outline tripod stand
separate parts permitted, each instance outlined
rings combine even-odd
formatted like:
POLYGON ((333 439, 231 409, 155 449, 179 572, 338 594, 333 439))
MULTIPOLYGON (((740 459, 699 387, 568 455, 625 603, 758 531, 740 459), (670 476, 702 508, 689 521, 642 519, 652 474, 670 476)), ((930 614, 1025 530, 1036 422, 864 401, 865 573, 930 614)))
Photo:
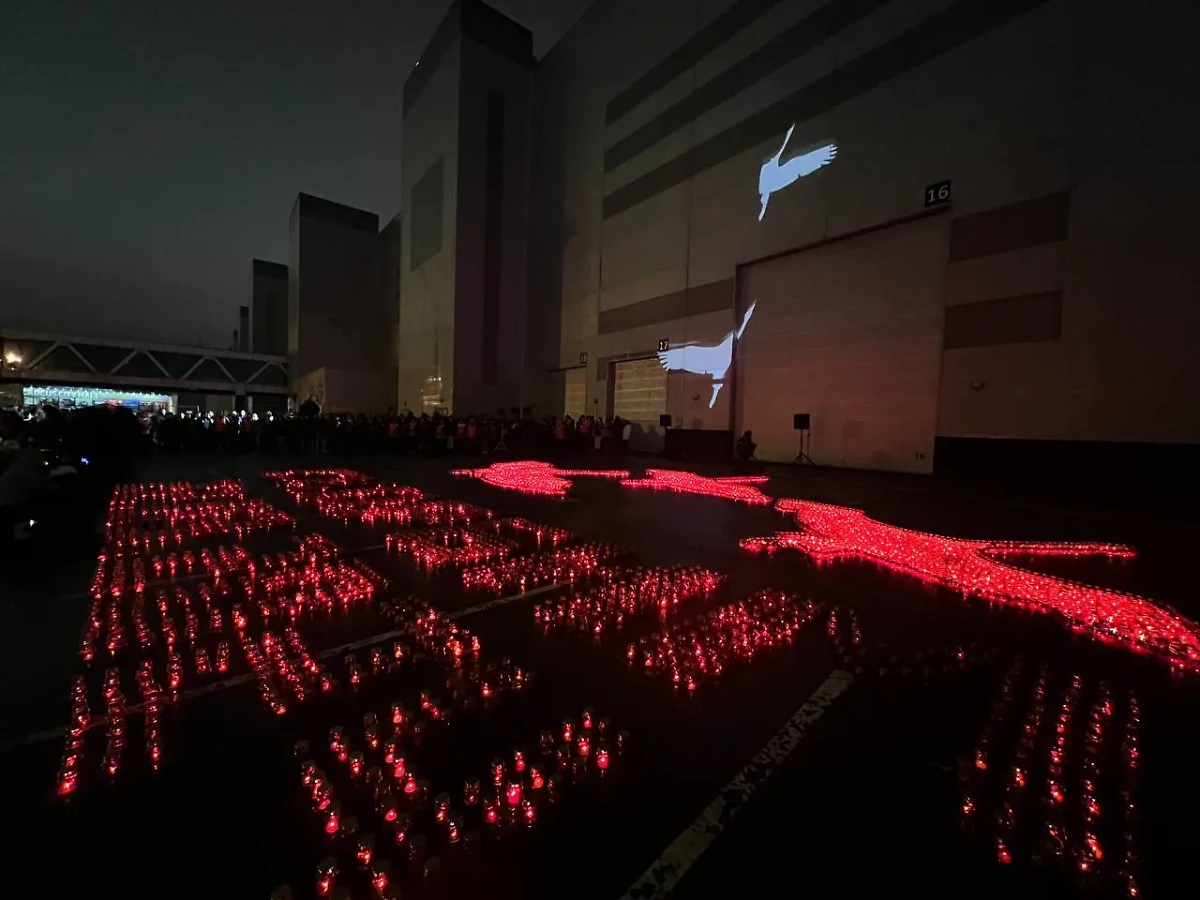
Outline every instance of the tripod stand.
POLYGON ((811 435, 808 428, 799 429, 799 451, 793 461, 793 464, 800 465, 805 464, 816 465, 806 451, 811 447, 811 435), (806 445, 806 437, 807 439, 807 448, 806 445))

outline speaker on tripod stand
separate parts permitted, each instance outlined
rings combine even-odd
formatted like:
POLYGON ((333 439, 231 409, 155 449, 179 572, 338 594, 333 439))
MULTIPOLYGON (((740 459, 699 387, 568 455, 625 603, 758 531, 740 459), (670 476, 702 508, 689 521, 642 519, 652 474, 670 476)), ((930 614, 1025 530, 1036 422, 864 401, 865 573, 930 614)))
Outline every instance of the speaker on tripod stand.
POLYGON ((793 429, 799 433, 799 445, 798 452, 792 463, 797 464, 815 465, 807 452, 811 445, 811 437, 810 428, 811 422, 809 413, 795 413, 793 417, 793 429))

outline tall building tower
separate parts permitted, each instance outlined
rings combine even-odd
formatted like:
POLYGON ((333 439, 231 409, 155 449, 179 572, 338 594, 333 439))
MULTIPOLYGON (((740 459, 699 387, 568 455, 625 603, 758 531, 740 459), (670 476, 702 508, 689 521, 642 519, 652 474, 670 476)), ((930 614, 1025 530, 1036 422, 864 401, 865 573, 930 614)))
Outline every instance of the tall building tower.
POLYGON ((378 280, 380 306, 385 316, 385 329, 389 337, 389 365, 387 376, 391 408, 398 409, 397 397, 399 373, 399 341, 402 239, 402 213, 397 213, 381 231, 379 235, 378 264, 378 280))
POLYGON ((282 264, 254 258, 252 264, 250 281, 251 315, 251 345, 253 352, 266 354, 283 355, 287 354, 288 267, 282 264))
POLYGON ((403 173, 408 220, 402 240, 398 403, 417 412, 448 409, 458 414, 485 413, 522 404, 528 378, 524 361, 530 89, 534 63, 531 32, 477 0, 456 0, 404 85, 403 173))
POLYGON ((389 343, 377 287, 378 215, 303 193, 298 196, 290 217, 288 281, 288 339, 289 375, 294 393, 302 403, 312 391, 321 393, 330 409, 358 412, 384 412, 391 405, 388 387, 389 343))

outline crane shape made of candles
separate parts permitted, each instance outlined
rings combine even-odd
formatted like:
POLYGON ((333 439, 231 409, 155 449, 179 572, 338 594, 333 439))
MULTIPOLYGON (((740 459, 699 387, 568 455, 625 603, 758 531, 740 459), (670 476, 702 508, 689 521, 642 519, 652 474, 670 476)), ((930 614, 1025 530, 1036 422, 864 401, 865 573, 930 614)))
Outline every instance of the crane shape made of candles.
POLYGON ((1091 585, 1030 570, 1011 561, 1012 556, 1085 556, 1132 557, 1136 553, 1125 545, 1101 543, 1037 542, 968 540, 902 528, 873 520, 858 509, 798 499, 778 500, 775 508, 795 518, 803 529, 741 540, 741 546, 748 551, 769 553, 784 549, 797 550, 822 563, 846 559, 864 560, 970 596, 1030 610, 1057 615, 1074 631, 1106 643, 1156 657, 1183 671, 1200 672, 1200 625, 1145 597, 1091 585))

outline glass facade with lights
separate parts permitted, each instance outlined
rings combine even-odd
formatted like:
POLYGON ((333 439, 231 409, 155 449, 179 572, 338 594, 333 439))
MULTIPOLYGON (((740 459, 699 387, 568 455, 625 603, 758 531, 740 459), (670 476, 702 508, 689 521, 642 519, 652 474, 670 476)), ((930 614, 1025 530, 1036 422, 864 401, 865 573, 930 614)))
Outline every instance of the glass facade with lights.
POLYGON ((53 405, 62 408, 70 408, 100 405, 123 406, 139 412, 174 412, 176 400, 170 395, 157 393, 117 390, 99 387, 78 387, 58 385, 25 385, 20 390, 21 397, 18 405, 30 406, 41 405, 53 405))

